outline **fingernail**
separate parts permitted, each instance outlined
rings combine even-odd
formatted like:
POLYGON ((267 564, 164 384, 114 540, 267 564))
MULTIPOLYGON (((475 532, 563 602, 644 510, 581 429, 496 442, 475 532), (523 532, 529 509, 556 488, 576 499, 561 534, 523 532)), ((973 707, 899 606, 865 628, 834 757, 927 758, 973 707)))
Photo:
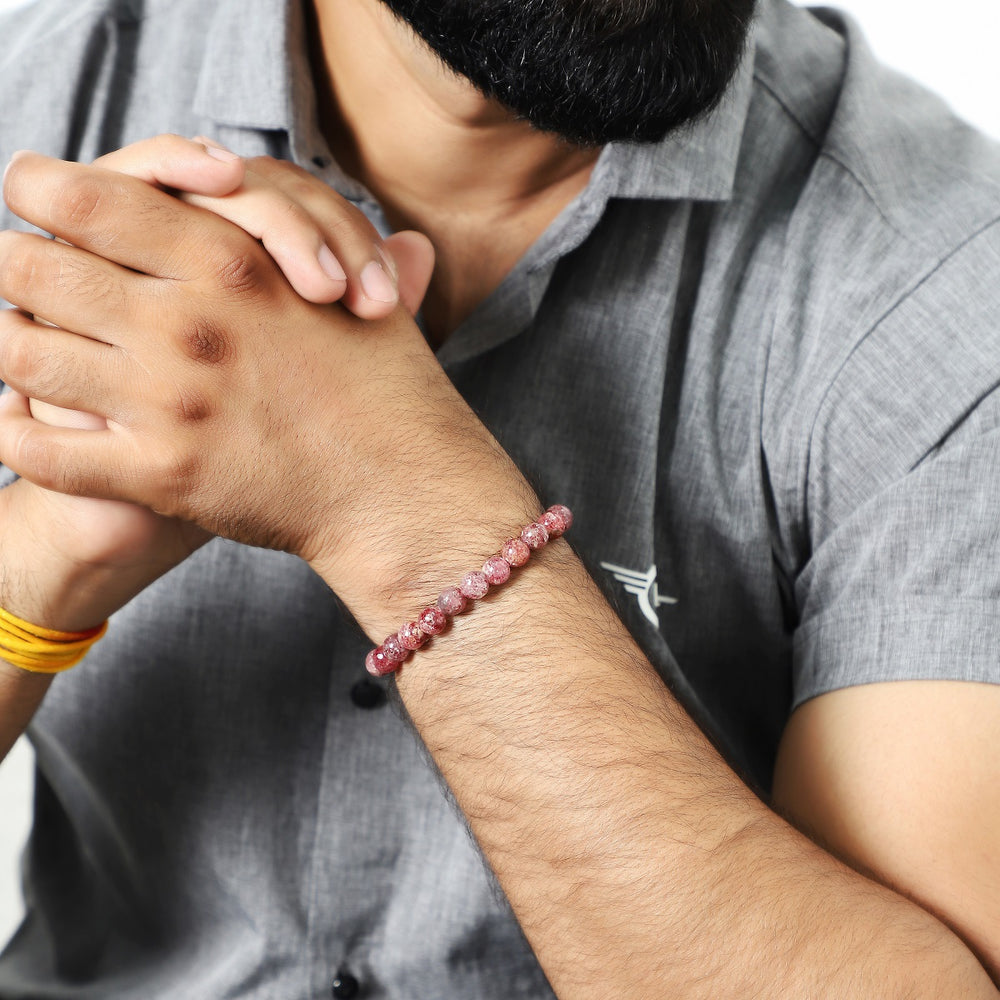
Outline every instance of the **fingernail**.
POLYGON ((224 162, 233 162, 242 158, 239 155, 221 146, 204 143, 207 154, 212 157, 224 162))
POLYGON ((318 253, 318 259, 321 267, 325 274, 335 282, 347 282, 346 274, 344 270, 329 247, 323 244, 318 253))
POLYGON ((231 162, 242 158, 214 140, 205 136, 199 135, 192 138, 191 141, 202 145, 207 153, 216 158, 225 162, 231 162))
POLYGON ((377 261, 371 261, 366 265, 361 274, 361 283, 366 296, 373 301, 387 303, 395 303, 399 297, 395 286, 383 267, 377 261))

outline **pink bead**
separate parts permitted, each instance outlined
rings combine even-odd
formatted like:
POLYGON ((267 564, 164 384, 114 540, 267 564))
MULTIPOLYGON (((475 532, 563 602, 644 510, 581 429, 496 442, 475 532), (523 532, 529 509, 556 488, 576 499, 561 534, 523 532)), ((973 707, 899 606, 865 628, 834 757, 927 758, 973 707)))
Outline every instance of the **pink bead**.
POLYGON ((543 524, 535 522, 522 529, 521 538, 527 545, 530 549, 535 550, 539 549, 547 543, 549 535, 547 530, 543 524))
POLYGON ((565 527, 564 531, 568 531, 572 527, 574 520, 574 516, 572 511, 568 506, 561 504, 554 504, 548 510, 559 514, 565 522, 565 527))
POLYGON ((418 619, 418 624, 422 632, 429 636, 437 635, 444 631, 448 623, 448 618, 443 611, 436 607, 428 607, 420 615, 418 619))
POLYGON ((509 579, 511 571, 511 565, 501 555, 494 555, 484 563, 482 571, 489 585, 494 586, 503 584, 509 579))
POLYGON ((438 596, 436 604, 438 608, 448 616, 453 616, 462 612, 467 608, 467 599, 458 587, 448 587, 438 596))
POLYGON ((459 585, 459 589, 464 596, 471 599, 479 599, 485 596, 489 589, 489 582, 484 572, 480 571, 470 571, 463 578, 459 585))
POLYGON ((569 508, 563 505, 552 505, 538 521, 548 530, 550 538, 559 537, 565 533, 572 524, 572 513, 569 508))
POLYGON ((369 673, 375 676, 383 676, 396 670, 397 664, 389 661, 381 647, 377 647, 369 652, 366 657, 365 665, 369 673))
POLYGON ((409 650, 403 646, 396 633, 387 637, 383 642, 381 648, 387 660, 395 664, 399 664, 405 660, 409 654, 409 650))
POLYGON ((409 622, 401 627, 398 633, 398 638, 401 645, 407 650, 416 650, 426 642, 427 637, 416 622, 409 622))
POLYGON ((520 567, 526 564, 530 557, 530 550, 525 542, 520 538, 511 538, 506 541, 501 548, 500 555, 511 567, 520 567))

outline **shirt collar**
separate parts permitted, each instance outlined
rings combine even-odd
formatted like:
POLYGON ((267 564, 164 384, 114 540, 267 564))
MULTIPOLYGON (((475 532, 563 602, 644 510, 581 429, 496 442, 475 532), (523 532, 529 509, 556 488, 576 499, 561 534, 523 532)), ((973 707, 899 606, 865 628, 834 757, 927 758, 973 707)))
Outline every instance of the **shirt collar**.
MULTIPOLYGON (((244 128, 287 131, 290 135, 292 149, 296 151, 308 132, 313 131, 315 98, 309 79, 309 64, 305 49, 302 4, 296 0, 259 0, 251 5, 242 0, 219 0, 209 31, 206 53, 195 98, 195 112, 219 123, 244 128)), ((610 143, 602 152, 590 185, 602 188, 608 197, 724 201, 732 195, 742 137, 751 98, 756 40, 752 29, 741 63, 721 103, 710 115, 654 144, 610 143)))
POLYGON ((606 183, 609 196, 630 199, 686 199, 706 201, 726 201, 732 195, 739 155, 753 88, 753 67, 756 43, 753 29, 747 43, 745 54, 729 87, 718 106, 707 116, 691 125, 673 132, 660 142, 653 144, 612 143, 604 149, 595 169, 595 181, 606 183))
MULTIPOLYGON (((223 125, 262 130, 289 130, 292 122, 292 74, 289 70, 292 40, 298 44, 302 36, 302 12, 301 3, 287 0, 257 0, 253 4, 240 0, 219 0, 208 30, 205 58, 195 96, 195 112, 223 125)), ((305 59, 304 50, 298 61, 305 59)))

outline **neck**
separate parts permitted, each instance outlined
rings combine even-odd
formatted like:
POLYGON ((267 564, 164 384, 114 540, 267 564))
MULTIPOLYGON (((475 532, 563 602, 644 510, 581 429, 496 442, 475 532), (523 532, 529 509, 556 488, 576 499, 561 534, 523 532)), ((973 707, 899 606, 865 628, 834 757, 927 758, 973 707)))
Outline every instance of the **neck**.
POLYGON ((442 327, 454 327, 489 292, 558 213, 585 185, 599 150, 577 148, 552 135, 539 132, 478 92, 469 82, 445 69, 434 53, 388 10, 380 0, 314 0, 312 32, 321 118, 327 137, 342 167, 374 193, 395 228, 417 228, 429 235, 438 253, 438 265, 425 308, 425 317, 437 310, 442 327))
POLYGON ((484 205, 509 206, 536 197, 540 192, 592 165, 597 151, 575 147, 517 120, 498 104, 483 96, 467 81, 445 69, 436 56, 378 0, 315 0, 316 28, 326 87, 321 87, 325 126, 346 168, 376 194, 401 205, 447 205, 452 212, 481 211, 484 205))

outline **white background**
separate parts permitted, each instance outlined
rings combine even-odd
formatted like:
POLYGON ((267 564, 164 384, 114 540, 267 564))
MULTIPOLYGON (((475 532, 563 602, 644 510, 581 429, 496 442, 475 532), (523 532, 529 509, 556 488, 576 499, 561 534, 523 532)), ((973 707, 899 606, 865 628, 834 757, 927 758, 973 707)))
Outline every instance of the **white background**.
MULTIPOLYGON (((995 0, 951 0, 946 5, 937 0, 836 0, 831 4, 850 10, 863 25, 876 52, 886 61, 923 81, 946 97, 961 115, 1000 139, 1000 72, 994 51, 1000 32, 1000 4, 995 0)), ((4 940, 16 925, 21 904, 16 879, 16 857, 27 830, 31 755, 22 741, 0 768, 0 941, 4 940)), ((20 5, 21 0, 0 0, 0 9, 20 5)), ((58 72, 58 53, 52 53, 56 60, 47 72, 58 72)))

